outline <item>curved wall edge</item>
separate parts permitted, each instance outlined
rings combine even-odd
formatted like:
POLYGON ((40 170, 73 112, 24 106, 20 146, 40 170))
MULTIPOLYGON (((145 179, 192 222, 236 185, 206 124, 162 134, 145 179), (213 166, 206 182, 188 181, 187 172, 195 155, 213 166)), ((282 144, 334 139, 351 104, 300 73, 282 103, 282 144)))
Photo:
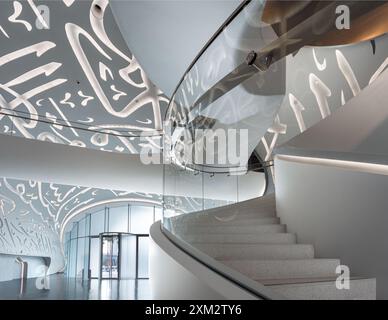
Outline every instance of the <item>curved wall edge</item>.
POLYGON ((151 225, 150 234, 150 251, 149 255, 150 267, 150 282, 153 299, 195 299, 221 299, 250 300, 259 299, 255 295, 245 290, 216 272, 212 270, 183 251, 171 242, 163 233, 161 229, 161 222, 159 221, 151 225))

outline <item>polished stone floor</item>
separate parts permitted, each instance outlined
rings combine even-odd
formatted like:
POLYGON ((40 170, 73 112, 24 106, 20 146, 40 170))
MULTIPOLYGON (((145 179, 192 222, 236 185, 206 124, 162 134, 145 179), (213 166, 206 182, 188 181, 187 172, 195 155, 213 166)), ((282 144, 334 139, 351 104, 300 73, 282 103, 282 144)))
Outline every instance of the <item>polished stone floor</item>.
POLYGON ((68 278, 62 274, 57 274, 48 277, 48 281, 45 283, 36 279, 29 279, 22 285, 21 280, 16 280, 0 282, 0 299, 29 299, 34 300, 38 299, 49 300, 146 300, 151 299, 149 280, 144 279, 134 280, 97 280, 83 281, 80 279, 68 278))

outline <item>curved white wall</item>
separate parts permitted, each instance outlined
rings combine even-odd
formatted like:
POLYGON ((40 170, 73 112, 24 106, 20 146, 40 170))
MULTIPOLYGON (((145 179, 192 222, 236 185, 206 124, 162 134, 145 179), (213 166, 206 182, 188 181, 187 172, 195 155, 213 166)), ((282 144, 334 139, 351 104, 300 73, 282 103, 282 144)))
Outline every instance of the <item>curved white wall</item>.
MULTIPOLYGON (((269 299, 283 299, 283 297, 263 285, 228 267, 204 253, 186 243, 173 233, 166 237, 166 231, 162 232, 161 227, 161 222, 159 221, 151 225, 150 234, 150 251, 149 255, 150 279, 153 299, 205 299, 260 300, 259 296, 269 299), (175 244, 179 243, 180 248, 175 244), (173 241, 168 238, 176 239, 173 241), (251 293, 255 292, 259 294, 251 293)), ((217 210, 224 213, 225 209, 212 209, 207 212, 217 210)), ((184 219, 181 222, 189 223, 189 220, 184 219)), ((174 219, 179 219, 186 216, 179 216, 174 219)), ((225 208, 235 208, 236 205, 225 208)), ((188 216, 194 217, 195 213, 188 216)), ((251 201, 248 203, 254 203, 257 201, 251 201)), ((197 213, 202 216, 203 212, 197 213)), ((245 201, 243 205, 248 204, 245 201)))
MULTIPOLYGON (((1 156, 0 176, 17 179, 41 181, 74 186, 80 186, 122 191, 163 194, 163 164, 157 164, 146 165, 142 163, 138 154, 122 154, 93 150, 41 141, 9 136, 0 135, 0 148, 8 151, 1 156)), ((265 186, 264 175, 246 175, 240 177, 239 190, 241 196, 240 200, 253 195, 261 194, 265 186)), ((237 187, 230 188, 221 182, 216 189, 212 184, 212 179, 208 178, 206 182, 207 189, 205 194, 209 199, 226 200, 236 199, 237 187)), ((188 184, 183 182, 171 195, 193 197, 202 197, 202 191, 198 189, 198 185, 188 184)), ((224 177, 226 182, 228 177, 224 177)))
POLYGON ((150 231, 150 242, 149 265, 150 281, 153 299, 185 299, 205 300, 228 299, 257 299, 256 297, 231 282, 210 269, 184 252, 173 244, 161 231, 161 222, 159 221, 152 225, 150 231))
MULTIPOLYGON (((1 269, 0 277, 0 281, 9 281, 15 279, 19 279, 21 276, 21 269, 20 265, 14 260, 18 257, 22 257, 23 261, 27 262, 27 277, 30 278, 43 277, 45 271, 47 258, 40 257, 11 255, 5 254, 0 254, 0 271, 1 269)), ((55 267, 48 270, 48 274, 51 274, 57 272, 57 268, 55 267)))

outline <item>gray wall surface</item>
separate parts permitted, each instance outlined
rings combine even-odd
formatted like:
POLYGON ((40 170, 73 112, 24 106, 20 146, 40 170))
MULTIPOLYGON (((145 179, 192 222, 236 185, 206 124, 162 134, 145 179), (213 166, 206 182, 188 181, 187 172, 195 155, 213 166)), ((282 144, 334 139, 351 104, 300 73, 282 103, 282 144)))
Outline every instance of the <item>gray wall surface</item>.
MULTIPOLYGON (((16 255, 10 255, 0 254, 0 281, 7 281, 20 278, 20 271, 21 269, 19 264, 15 262, 16 255)), ((28 263, 28 269, 27 278, 44 277, 45 260, 41 257, 29 257, 21 256, 23 260, 28 263)))
POLYGON ((342 263, 350 267, 351 276, 376 277, 377 281, 377 299, 388 299, 388 199, 387 195, 388 185, 388 176, 357 172, 326 166, 295 163, 277 159, 275 163, 276 175, 276 200, 277 212, 283 223, 287 224, 288 231, 297 233, 299 243, 310 243, 315 246, 316 258, 340 258, 342 263))

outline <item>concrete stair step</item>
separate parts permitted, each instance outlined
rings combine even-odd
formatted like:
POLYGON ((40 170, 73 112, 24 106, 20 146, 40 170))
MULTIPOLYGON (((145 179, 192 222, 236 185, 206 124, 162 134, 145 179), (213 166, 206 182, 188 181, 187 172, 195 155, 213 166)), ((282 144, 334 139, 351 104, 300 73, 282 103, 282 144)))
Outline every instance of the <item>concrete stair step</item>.
POLYGON ((276 215, 275 200, 273 195, 251 200, 221 208, 210 209, 203 212, 175 217, 170 220, 174 233, 207 255, 216 259, 231 268, 268 287, 288 299, 376 299, 376 280, 355 278, 350 279, 350 289, 337 289, 335 284, 337 276, 335 272, 336 268, 341 262, 337 259, 314 259, 314 246, 307 244, 296 244, 296 234, 286 233, 286 226, 281 224, 279 219, 276 215))
POLYGON ((335 280, 327 280, 312 282, 296 283, 276 285, 270 285, 271 289, 288 299, 299 300, 372 300, 376 299, 376 279, 351 279, 349 289, 337 289, 335 280))
POLYGON ((178 229, 178 233, 181 233, 182 235, 191 234, 228 234, 232 233, 237 234, 241 233, 244 234, 254 234, 277 233, 282 233, 286 232, 286 226, 281 224, 268 224, 270 225, 238 226, 215 225, 213 226, 201 226, 191 225, 182 227, 178 229))
POLYGON ((226 210, 225 209, 224 213, 218 211, 217 215, 222 214, 229 215, 236 214, 234 215, 248 216, 252 215, 258 217, 256 216, 269 217, 276 217, 276 211, 274 210, 266 210, 260 209, 253 207, 245 207, 247 208, 241 207, 235 207, 237 208, 226 210))
POLYGON ((210 217, 208 221, 200 220, 196 220, 190 221, 190 225, 193 226, 207 226, 220 225, 227 226, 236 226, 257 225, 280 224, 280 218, 274 217, 261 218, 239 219, 225 219, 212 217, 211 219, 210 217))
POLYGON ((226 210, 223 212, 218 211, 217 213, 201 213, 182 215, 171 219, 177 221, 174 223, 182 223, 201 222, 205 222, 219 219, 232 220, 236 221, 237 220, 256 219, 271 218, 277 218, 276 213, 272 212, 258 212, 254 209, 248 211, 232 210, 226 210))
POLYGON ((206 243, 208 244, 200 243, 193 243, 192 245, 201 251, 218 260, 254 260, 258 259, 271 260, 307 259, 311 259, 314 258, 314 249, 312 245, 300 244, 224 244, 206 243))
MULTIPOLYGON (((258 211, 257 209, 253 209, 251 208, 249 209, 242 209, 234 212, 234 216, 236 216, 236 218, 242 218, 240 219, 247 218, 251 218, 270 217, 276 217, 276 212, 268 211, 258 211)), ((229 212, 228 216, 232 215, 229 212)))
POLYGON ((235 234, 231 233, 229 234, 190 234, 184 236, 184 240, 190 243, 240 243, 251 243, 274 244, 291 244, 296 243, 296 235, 289 233, 276 233, 254 234, 235 234))
POLYGON ((335 278, 336 276, 335 269, 341 262, 337 259, 300 259, 296 260, 219 260, 224 264, 246 275, 250 278, 261 282, 265 280, 278 279, 276 280, 285 279, 316 278, 335 278))
MULTIPOLYGON (((252 219, 258 218, 273 217, 277 217, 276 214, 277 213, 267 212, 258 212, 254 210, 249 210, 247 211, 240 211, 235 213, 234 216, 236 220, 241 219, 241 220, 245 219, 249 219, 254 218, 252 219)), ((230 216, 229 214, 228 216, 230 216)))
POLYGON ((267 195, 263 197, 256 198, 240 202, 236 204, 233 204, 229 207, 246 208, 254 208, 262 210, 272 211, 276 212, 276 202, 275 195, 273 194, 271 195, 267 195))
POLYGON ((278 278, 268 279, 259 279, 255 281, 257 281, 264 285, 269 286, 295 284, 317 283, 322 282, 331 282, 336 280, 336 277, 330 276, 328 277, 310 277, 290 278, 284 278, 276 279, 278 278))

